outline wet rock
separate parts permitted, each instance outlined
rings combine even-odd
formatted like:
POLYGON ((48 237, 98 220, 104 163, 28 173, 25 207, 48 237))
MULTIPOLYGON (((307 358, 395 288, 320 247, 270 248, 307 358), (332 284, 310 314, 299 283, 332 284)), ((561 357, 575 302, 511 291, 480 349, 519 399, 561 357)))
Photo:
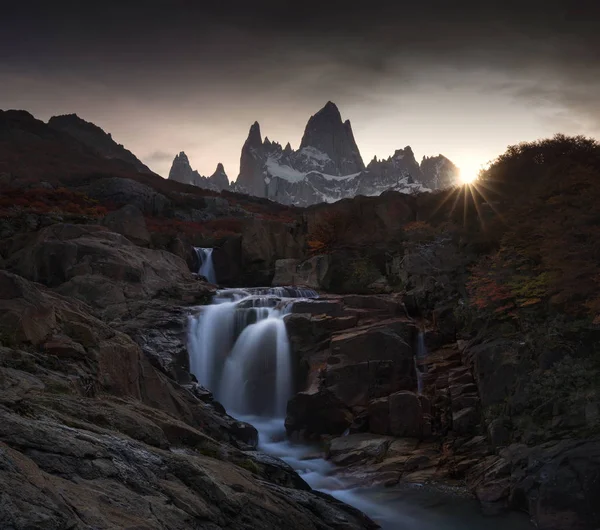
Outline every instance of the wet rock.
POLYGON ((358 433, 332 439, 330 443, 328 451, 328 458, 337 465, 345 465, 376 463, 382 461, 393 438, 388 436, 379 436, 368 433, 358 433))
POLYGON ((290 434, 295 432, 304 431, 307 436, 326 434, 338 435, 343 433, 352 423, 353 415, 347 406, 329 390, 322 390, 314 393, 298 393, 288 402, 287 413, 285 423, 286 431, 290 434))

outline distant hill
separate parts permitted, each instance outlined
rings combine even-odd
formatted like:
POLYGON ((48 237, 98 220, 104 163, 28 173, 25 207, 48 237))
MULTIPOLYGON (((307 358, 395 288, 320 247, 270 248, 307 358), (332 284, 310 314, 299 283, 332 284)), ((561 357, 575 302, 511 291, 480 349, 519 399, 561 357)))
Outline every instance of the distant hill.
POLYGON ((52 128, 67 133, 93 149, 106 158, 111 159, 119 159, 129 163, 135 167, 138 171, 151 173, 152 171, 137 158, 133 153, 114 141, 111 134, 106 132, 95 124, 85 121, 75 114, 69 114, 52 117, 47 124, 52 128))

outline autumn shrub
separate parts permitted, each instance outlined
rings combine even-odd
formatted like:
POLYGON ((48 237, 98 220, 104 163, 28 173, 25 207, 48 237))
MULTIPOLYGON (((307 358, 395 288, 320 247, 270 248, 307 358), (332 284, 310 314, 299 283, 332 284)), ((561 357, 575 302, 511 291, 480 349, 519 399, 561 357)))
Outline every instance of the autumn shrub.
POLYGON ((0 211, 7 213, 11 211, 23 210, 41 214, 49 213, 70 214, 94 217, 102 217, 109 211, 106 206, 99 205, 97 201, 90 198, 85 194, 64 188, 49 189, 43 188, 22 189, 10 188, 3 189, 0 198, 0 211))
POLYGON ((329 251, 340 242, 344 235, 351 227, 351 218, 349 215, 337 210, 329 210, 321 213, 317 222, 313 224, 307 237, 307 244, 309 252, 316 254, 329 251))

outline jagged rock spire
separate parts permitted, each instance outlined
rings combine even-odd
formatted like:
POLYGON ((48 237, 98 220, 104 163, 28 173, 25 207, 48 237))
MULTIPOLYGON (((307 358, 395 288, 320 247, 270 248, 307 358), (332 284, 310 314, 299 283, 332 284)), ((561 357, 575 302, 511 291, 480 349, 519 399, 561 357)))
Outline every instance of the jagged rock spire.
POLYGON ((250 128, 248 137, 244 145, 250 147, 258 148, 263 145, 259 122, 255 121, 250 128))
POLYGON ((194 183, 194 175, 187 155, 183 151, 176 155, 169 173, 169 179, 188 184, 194 183))
POLYGON ((337 174, 347 174, 359 172, 365 167, 354 138, 350 121, 343 122, 338 107, 329 100, 325 106, 309 119, 302 138, 300 148, 312 147, 327 155, 333 162, 337 174))
POLYGON ((263 143, 259 123, 255 121, 250 128, 248 136, 242 148, 240 160, 240 172, 238 177, 236 183, 253 195, 260 196, 265 196, 266 190, 263 173, 263 168, 266 147, 263 143))
POLYGON ((208 179, 211 183, 215 185, 220 191, 229 187, 229 180, 222 163, 218 163, 217 167, 215 171, 208 179))

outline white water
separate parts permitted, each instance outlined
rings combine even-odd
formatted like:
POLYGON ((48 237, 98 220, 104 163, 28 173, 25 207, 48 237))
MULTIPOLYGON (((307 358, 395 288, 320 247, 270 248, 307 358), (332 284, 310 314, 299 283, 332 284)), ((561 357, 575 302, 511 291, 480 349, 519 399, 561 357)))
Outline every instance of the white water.
POLYGON ((285 415, 287 403, 294 390, 289 344, 283 317, 288 313, 294 300, 318 296, 311 289, 275 288, 241 289, 226 289, 217 292, 212 305, 202 308, 198 315, 190 317, 188 338, 190 357, 190 369, 202 385, 210 390, 232 415, 245 415, 252 414, 270 417, 285 415))
MULTIPOLYGON (((377 488, 353 489, 341 478, 335 476, 335 466, 320 456, 322 448, 289 442, 285 435, 284 420, 286 405, 294 390, 290 349, 284 319, 296 299, 317 297, 315 291, 281 287, 277 288, 219 290, 211 305, 200 308, 198 314, 190 317, 189 326, 188 349, 190 353, 190 368, 201 384, 213 392, 217 400, 224 404, 230 414, 255 426, 259 433, 259 449, 288 463, 313 488, 325 492, 363 511, 386 530, 515 530, 530 528, 525 519, 514 517, 491 520, 480 515, 475 502, 471 499, 451 492, 426 488, 418 484, 408 488, 377 488)), ((423 337, 420 333, 416 358, 426 355, 423 337)))
POLYGON ((423 390, 423 378, 424 368, 419 363, 425 359, 427 355, 427 349, 425 344, 424 333, 422 330, 419 330, 417 341, 416 353, 414 358, 415 362, 415 369, 417 381, 417 389, 419 394, 421 394, 423 390))
POLYGON ((208 248, 194 247, 199 261, 199 268, 198 273, 206 278, 209 282, 213 284, 217 284, 216 274, 214 268, 213 260, 212 258, 213 248, 208 248))

